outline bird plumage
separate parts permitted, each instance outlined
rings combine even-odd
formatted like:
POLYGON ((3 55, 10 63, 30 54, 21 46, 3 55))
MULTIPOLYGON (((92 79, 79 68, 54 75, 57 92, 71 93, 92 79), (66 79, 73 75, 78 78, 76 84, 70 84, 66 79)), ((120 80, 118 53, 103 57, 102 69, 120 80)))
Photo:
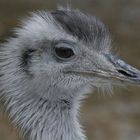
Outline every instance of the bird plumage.
POLYGON ((140 76, 139 71, 127 65, 123 65, 122 62, 110 54, 111 41, 109 31, 101 21, 97 17, 86 14, 76 10, 64 10, 48 11, 42 11, 34 13, 28 18, 23 21, 20 28, 17 28, 15 33, 16 37, 10 38, 6 43, 1 44, 0 53, 0 82, 1 96, 3 96, 7 110, 12 121, 14 123, 20 128, 24 136, 29 140, 84 140, 86 139, 83 133, 77 117, 80 104, 80 100, 84 98, 86 94, 94 88, 98 88, 110 85, 120 82, 127 82, 140 83, 140 76))

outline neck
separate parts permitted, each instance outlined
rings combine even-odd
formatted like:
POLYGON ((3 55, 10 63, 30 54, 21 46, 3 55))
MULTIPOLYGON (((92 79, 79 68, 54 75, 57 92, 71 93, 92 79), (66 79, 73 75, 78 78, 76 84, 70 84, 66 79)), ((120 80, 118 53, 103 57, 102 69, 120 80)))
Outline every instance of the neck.
POLYGON ((20 100, 16 99, 13 105, 10 109, 10 115, 14 122, 20 127, 23 132, 24 136, 29 140, 85 140, 85 138, 82 132, 76 116, 77 116, 77 110, 74 105, 69 102, 65 100, 54 101, 52 102, 48 100, 39 99, 36 101, 32 99, 29 101, 20 100))

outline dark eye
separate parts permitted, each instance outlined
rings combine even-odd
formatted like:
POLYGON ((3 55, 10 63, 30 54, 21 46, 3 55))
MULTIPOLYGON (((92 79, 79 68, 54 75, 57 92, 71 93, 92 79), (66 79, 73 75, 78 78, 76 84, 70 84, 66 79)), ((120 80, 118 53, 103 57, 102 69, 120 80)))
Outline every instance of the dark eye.
POLYGON ((68 59, 74 56, 74 53, 72 49, 71 48, 61 47, 55 47, 54 52, 55 50, 55 54, 58 58, 66 60, 64 59, 68 59))

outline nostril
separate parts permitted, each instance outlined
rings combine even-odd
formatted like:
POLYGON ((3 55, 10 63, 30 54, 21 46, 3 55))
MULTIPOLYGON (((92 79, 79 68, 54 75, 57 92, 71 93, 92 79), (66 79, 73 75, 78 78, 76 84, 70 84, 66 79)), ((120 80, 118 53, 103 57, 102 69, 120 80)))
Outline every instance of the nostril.
POLYGON ((123 70, 118 70, 118 72, 125 76, 135 78, 137 77, 137 75, 133 73, 129 73, 123 70))

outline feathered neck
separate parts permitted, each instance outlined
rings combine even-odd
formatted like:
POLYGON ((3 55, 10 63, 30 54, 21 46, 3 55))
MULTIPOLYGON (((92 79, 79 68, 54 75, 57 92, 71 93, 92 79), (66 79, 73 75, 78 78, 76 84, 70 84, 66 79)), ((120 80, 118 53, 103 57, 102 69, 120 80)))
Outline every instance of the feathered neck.
POLYGON ((36 100, 32 99, 31 99, 27 101, 23 99, 19 100, 15 98, 15 102, 12 98, 11 102, 8 107, 10 110, 10 116, 13 122, 18 125, 21 130, 21 131, 27 140, 85 140, 85 137, 82 132, 81 127, 78 122, 77 117, 77 109, 72 104, 65 100, 61 100, 53 102, 49 101, 50 100, 45 100, 41 98, 36 100))

